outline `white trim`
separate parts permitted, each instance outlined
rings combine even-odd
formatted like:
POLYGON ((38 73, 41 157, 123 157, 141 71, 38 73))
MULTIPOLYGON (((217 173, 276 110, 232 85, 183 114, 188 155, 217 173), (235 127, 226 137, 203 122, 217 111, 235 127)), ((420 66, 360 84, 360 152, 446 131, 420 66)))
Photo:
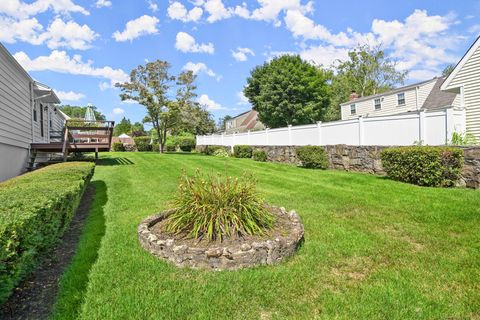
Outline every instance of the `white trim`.
POLYGON ((465 64, 471 57, 474 53, 480 46, 480 35, 459 62, 455 67, 454 69, 444 82, 441 87, 441 90, 447 90, 450 88, 448 88, 451 82, 462 68, 465 64))

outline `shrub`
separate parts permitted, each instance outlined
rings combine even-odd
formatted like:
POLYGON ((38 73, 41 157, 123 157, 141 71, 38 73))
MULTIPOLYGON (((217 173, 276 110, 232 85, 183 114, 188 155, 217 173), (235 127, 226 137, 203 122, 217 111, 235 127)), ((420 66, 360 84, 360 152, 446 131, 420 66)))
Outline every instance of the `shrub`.
POLYGON ((237 158, 252 158, 252 153, 253 149, 251 146, 245 145, 237 145, 235 146, 234 147, 234 156, 237 158))
POLYGON ((181 150, 185 152, 191 152, 191 150, 195 148, 196 144, 196 140, 195 136, 187 134, 183 134, 176 137, 176 141, 181 150))
POLYGON ((151 138, 147 136, 144 136, 140 137, 135 137, 133 138, 137 147, 137 150, 140 151, 152 151, 152 145, 150 144, 151 140, 151 138))
POLYGON ((207 145, 203 151, 206 155, 214 155, 215 152, 220 149, 225 150, 225 147, 221 146, 211 145, 208 146, 207 145))
POLYGON ((308 168, 327 169, 329 165, 328 158, 324 148, 320 146, 303 146, 297 148, 296 151, 297 156, 300 161, 302 166, 308 168))
POLYGON ((116 152, 121 152, 126 151, 124 144, 121 142, 114 142, 112 145, 112 150, 116 152))
POLYGON ((381 155, 382 165, 388 176, 395 180, 401 181, 422 186, 435 186, 446 187, 453 186, 460 176, 463 163, 463 152, 461 149, 445 147, 425 147, 415 146, 413 147, 407 147, 389 148, 382 151, 381 155))
POLYGON ((224 149, 223 148, 221 149, 217 149, 213 154, 214 156, 219 157, 229 157, 229 156, 228 152, 224 149))
POLYGON ((93 173, 94 164, 87 162, 67 162, 46 167, 0 183, 0 304, 4 302, 18 282, 33 269, 41 256, 53 246, 69 225, 82 196, 83 192, 93 173))
POLYGON ((273 215, 268 210, 263 200, 256 193, 256 182, 250 174, 239 178, 204 175, 197 171, 195 175, 191 177, 184 174, 181 178, 176 196, 172 203, 172 207, 178 209, 165 219, 165 230, 172 233, 198 239, 206 239, 210 241, 221 241, 226 238, 233 238, 251 235, 262 235, 268 229, 272 228, 275 220, 273 215))
POLYGON ((256 149, 255 151, 254 149, 252 156, 253 160, 262 162, 266 162, 267 160, 267 154, 264 150, 260 149, 256 149))
POLYGON ((156 152, 158 153, 160 149, 159 143, 157 142, 155 142, 151 144, 151 151, 156 152))

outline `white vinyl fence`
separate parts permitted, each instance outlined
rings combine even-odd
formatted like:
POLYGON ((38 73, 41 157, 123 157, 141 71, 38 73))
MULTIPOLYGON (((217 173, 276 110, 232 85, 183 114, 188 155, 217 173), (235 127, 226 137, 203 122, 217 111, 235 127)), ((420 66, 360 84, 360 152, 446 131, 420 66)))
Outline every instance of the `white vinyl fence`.
POLYGON ((197 136, 197 145, 221 145, 225 146, 244 145, 262 146, 289 145, 334 145, 338 144, 355 145, 375 145, 384 146, 393 145, 406 146, 421 142, 426 145, 444 145, 449 142, 454 132, 464 133, 465 129, 465 111, 451 108, 430 112, 424 111, 406 113, 397 115, 377 117, 368 117, 349 120, 311 124, 312 125, 292 126, 281 128, 232 134, 218 134, 203 136, 197 136))

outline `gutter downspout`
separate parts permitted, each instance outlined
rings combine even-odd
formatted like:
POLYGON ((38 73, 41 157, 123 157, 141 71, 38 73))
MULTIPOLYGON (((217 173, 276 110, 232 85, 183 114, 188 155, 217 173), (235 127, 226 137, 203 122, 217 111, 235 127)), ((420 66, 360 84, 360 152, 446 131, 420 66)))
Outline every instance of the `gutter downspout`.
MULTIPOLYGON (((35 102, 33 90, 33 82, 30 81, 29 83, 30 99, 30 111, 31 129, 31 141, 33 144, 34 140, 34 126, 33 111, 35 107, 35 102)), ((30 151, 30 145, 29 147, 29 153, 30 151)))

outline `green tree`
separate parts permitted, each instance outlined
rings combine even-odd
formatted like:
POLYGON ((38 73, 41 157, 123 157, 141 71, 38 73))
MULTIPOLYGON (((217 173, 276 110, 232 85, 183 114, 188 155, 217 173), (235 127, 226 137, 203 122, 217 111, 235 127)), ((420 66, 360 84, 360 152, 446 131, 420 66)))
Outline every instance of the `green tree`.
POLYGON ((221 131, 226 130, 226 122, 234 117, 227 115, 219 119, 217 125, 217 130, 221 131))
POLYGON ((132 125, 130 120, 123 117, 121 121, 115 125, 113 133, 114 136, 118 136, 122 134, 130 134, 132 130, 132 125))
POLYGON ((140 65, 130 73, 130 81, 125 83, 117 83, 115 86, 120 88, 122 92, 120 96, 122 100, 126 100, 131 99, 146 107, 147 114, 143 120, 144 123, 151 123, 159 142, 159 150, 163 153, 168 133, 185 131, 185 123, 189 123, 195 133, 201 131, 202 122, 198 122, 192 125, 190 119, 194 115, 205 116, 206 111, 201 109, 199 105, 194 101, 196 88, 195 84, 196 76, 190 71, 183 72, 177 77, 173 76, 169 73, 170 65, 167 61, 157 60, 158 61, 148 63, 144 66, 140 65), (176 84, 176 90, 173 89, 176 84))
POLYGON ((334 72, 335 75, 332 80, 332 98, 331 105, 326 114, 326 120, 335 120, 340 119, 340 110, 339 105, 347 101, 352 91, 356 91, 359 96, 366 96, 381 93, 393 89, 395 86, 403 84, 408 73, 396 70, 396 62, 387 57, 384 51, 377 47, 372 47, 365 45, 356 48, 348 53, 348 59, 344 61, 339 60, 334 72))
POLYGON ((455 68, 455 64, 451 64, 447 65, 444 69, 443 68, 442 75, 445 77, 449 76, 453 71, 455 68))
MULTIPOLYGON (((72 118, 81 118, 83 119, 85 115, 87 107, 78 106, 70 105, 62 105, 58 107, 61 111, 67 115, 72 118)), ((94 112, 95 116, 97 120, 106 120, 106 118, 104 114, 97 110, 96 106, 91 106, 94 112)))
POLYGON ((312 123, 324 119, 325 112, 330 104, 331 93, 328 81, 331 76, 331 72, 317 67, 303 60, 297 55, 284 55, 255 68, 247 80, 247 84, 243 92, 258 113, 259 120, 270 128, 283 127, 289 125, 299 125, 312 123))
POLYGON ((147 135, 147 132, 146 132, 143 124, 139 122, 135 122, 135 123, 131 125, 131 129, 130 134, 132 137, 145 136, 147 135))

